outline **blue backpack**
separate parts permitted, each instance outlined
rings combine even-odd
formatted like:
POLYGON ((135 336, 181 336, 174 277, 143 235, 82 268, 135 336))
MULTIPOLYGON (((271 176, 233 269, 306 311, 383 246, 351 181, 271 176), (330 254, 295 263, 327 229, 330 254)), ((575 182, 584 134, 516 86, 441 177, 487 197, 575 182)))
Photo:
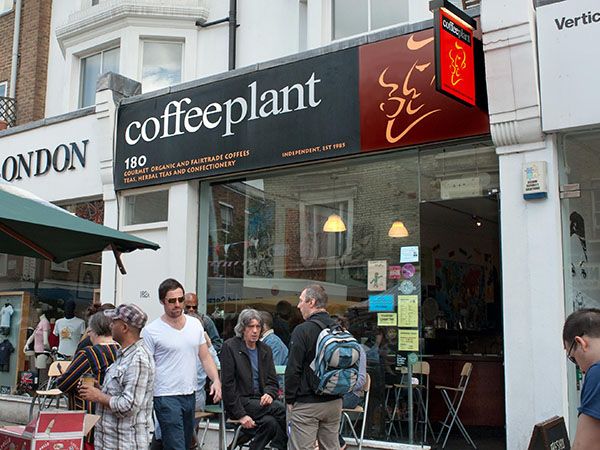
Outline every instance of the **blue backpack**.
POLYGON ((316 344, 315 359, 309 364, 319 382, 314 387, 316 393, 322 395, 342 395, 351 391, 357 381, 359 369, 360 346, 356 339, 339 325, 328 326, 317 319, 310 320, 322 329, 319 335, 316 344))

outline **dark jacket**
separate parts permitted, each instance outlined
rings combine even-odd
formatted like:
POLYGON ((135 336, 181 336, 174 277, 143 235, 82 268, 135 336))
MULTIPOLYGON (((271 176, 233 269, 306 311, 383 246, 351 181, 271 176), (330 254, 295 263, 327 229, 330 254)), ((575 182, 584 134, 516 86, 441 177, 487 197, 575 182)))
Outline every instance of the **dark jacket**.
MULTIPOLYGON (((234 337, 225 341, 220 354, 222 389, 223 400, 227 414, 232 418, 239 419, 247 414, 245 409, 248 399, 254 395, 252 368, 249 352, 241 337, 234 337)), ((269 394, 274 400, 278 399, 279 388, 271 348, 259 340, 256 344, 258 351, 258 365, 260 394, 269 394)))
POLYGON ((285 376, 285 403, 292 404, 296 402, 305 403, 316 403, 329 401, 337 399, 341 397, 337 395, 322 395, 316 394, 314 388, 318 383, 318 379, 311 368, 309 367, 315 356, 315 347, 318 336, 322 330, 321 326, 311 319, 317 318, 327 326, 335 323, 326 311, 312 314, 309 319, 295 328, 292 334, 285 376))

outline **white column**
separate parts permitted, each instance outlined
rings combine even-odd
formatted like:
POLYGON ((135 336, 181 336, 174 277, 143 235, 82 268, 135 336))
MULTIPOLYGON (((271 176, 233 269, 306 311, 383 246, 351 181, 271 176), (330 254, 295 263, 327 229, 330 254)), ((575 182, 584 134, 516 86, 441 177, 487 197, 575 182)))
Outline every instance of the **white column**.
POLYGON ((491 130, 499 157, 501 201, 501 235, 504 333, 507 445, 509 449, 527 448, 534 425, 554 415, 567 416, 566 378, 566 363, 561 338, 562 326, 565 318, 562 261, 562 251, 557 148, 554 136, 545 136, 541 131, 534 14, 531 2, 508 0, 482 0, 481 12, 491 130), (524 201, 522 193, 522 164, 528 161, 547 161, 549 198, 524 201))

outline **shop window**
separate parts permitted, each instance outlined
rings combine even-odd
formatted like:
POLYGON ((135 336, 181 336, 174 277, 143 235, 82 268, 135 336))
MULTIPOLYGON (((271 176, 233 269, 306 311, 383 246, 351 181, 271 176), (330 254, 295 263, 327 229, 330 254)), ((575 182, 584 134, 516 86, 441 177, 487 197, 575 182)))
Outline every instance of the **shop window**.
POLYGON ((183 47, 183 43, 171 42, 143 41, 143 48, 142 79, 142 88, 143 92, 149 92, 182 82, 182 67, 183 47))
POLYGON ((131 195, 125 197, 124 217, 124 225, 134 225, 161 222, 168 221, 168 203, 169 195, 168 190, 163 190, 139 194, 131 195))
POLYGON ((335 40, 375 30, 408 21, 408 0, 333 0, 332 7, 333 34, 332 38, 335 40))
POLYGON ((80 83, 79 107, 86 107, 95 104, 96 88, 97 79, 99 75, 109 72, 119 72, 119 68, 120 48, 113 48, 108 50, 102 51, 86 57, 81 58, 80 83))
POLYGON ((8 90, 7 87, 7 82, 4 82, 0 83, 0 97, 6 97, 7 95, 8 90))

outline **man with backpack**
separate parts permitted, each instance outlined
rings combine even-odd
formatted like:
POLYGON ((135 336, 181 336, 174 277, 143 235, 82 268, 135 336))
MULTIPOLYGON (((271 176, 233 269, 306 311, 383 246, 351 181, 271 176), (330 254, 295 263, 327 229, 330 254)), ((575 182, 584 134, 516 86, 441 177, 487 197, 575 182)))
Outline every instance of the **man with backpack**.
MULTIPOLYGON (((323 287, 319 285, 309 285, 302 292, 297 306, 301 313, 305 322, 297 326, 292 334, 285 377, 285 399, 290 412, 289 450, 304 450, 313 449, 317 439, 321 450, 339 450, 338 432, 342 407, 342 397, 340 393, 330 394, 328 389, 323 389, 323 377, 319 378, 315 373, 313 361, 317 353, 316 348, 321 332, 330 328, 336 328, 335 322, 326 311, 328 297, 323 287)), ((355 383, 358 370, 353 368, 357 372, 346 371, 341 375, 347 379, 349 374, 354 381, 349 384, 355 383)), ((355 360, 358 360, 358 351, 355 360)))

